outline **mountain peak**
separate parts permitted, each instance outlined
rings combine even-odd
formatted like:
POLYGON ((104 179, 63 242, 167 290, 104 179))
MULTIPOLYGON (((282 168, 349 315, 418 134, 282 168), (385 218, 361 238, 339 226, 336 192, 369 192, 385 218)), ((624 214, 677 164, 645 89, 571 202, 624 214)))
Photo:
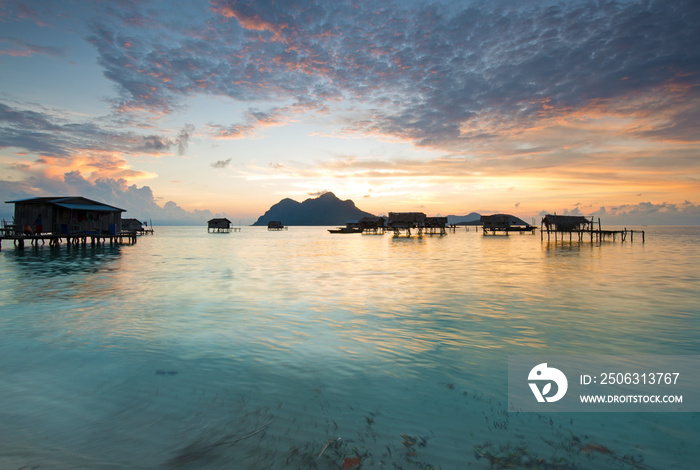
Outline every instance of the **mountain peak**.
POLYGON ((340 200, 333 192, 326 192, 314 198, 309 198, 300 203, 287 198, 274 205, 252 225, 256 226, 267 225, 268 221, 279 220, 285 225, 320 225, 324 226, 337 225, 343 225, 350 221, 356 221, 364 217, 368 217, 373 215, 357 208, 352 200, 340 200))
POLYGON ((313 198, 307 198, 304 202, 308 201, 317 200, 341 200, 332 192, 326 192, 319 194, 317 197, 313 198))

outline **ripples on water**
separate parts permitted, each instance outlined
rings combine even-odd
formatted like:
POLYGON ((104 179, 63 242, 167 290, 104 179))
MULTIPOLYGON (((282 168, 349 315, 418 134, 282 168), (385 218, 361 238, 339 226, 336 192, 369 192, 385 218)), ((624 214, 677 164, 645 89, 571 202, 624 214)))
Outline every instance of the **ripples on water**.
POLYGON ((246 227, 240 233, 208 234, 204 228, 158 228, 154 236, 141 237, 136 245, 4 250, 0 253, 0 404, 0 468, 340 468, 347 458, 361 458, 364 468, 478 468, 534 467, 536 459, 570 468, 695 468, 699 426, 694 413, 520 414, 507 412, 507 355, 532 354, 616 355, 621 354, 698 354, 700 232, 697 227, 649 227, 645 243, 577 243, 541 241, 539 235, 489 236, 462 231, 444 236, 397 238, 387 235, 330 235, 322 228, 293 227, 286 233, 246 227))

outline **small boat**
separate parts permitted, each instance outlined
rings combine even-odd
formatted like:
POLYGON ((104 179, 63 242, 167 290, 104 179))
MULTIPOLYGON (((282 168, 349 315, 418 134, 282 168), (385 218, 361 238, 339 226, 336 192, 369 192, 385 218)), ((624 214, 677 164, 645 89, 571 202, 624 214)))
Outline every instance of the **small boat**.
POLYGON ((362 229, 361 228, 353 227, 339 227, 336 229, 329 229, 328 231, 331 233, 362 233, 362 229))

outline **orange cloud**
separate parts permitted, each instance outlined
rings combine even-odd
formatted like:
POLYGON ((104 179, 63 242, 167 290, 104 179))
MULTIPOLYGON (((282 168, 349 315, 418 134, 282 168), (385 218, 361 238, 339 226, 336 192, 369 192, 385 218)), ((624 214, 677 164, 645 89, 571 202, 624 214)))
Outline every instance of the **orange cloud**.
POLYGON ((157 174, 132 169, 130 164, 118 152, 98 151, 79 151, 69 158, 50 156, 42 156, 33 164, 26 168, 27 172, 36 173, 51 179, 62 180, 66 173, 77 171, 81 176, 90 181, 94 181, 100 178, 123 179, 129 182, 155 178, 157 174))
POLYGON ((263 19, 258 15, 247 15, 242 12, 236 10, 229 5, 219 5, 221 6, 211 8, 213 11, 227 18, 235 18, 243 28, 251 31, 268 32, 272 34, 272 41, 277 42, 283 42, 282 32, 288 27, 285 23, 275 24, 263 19))

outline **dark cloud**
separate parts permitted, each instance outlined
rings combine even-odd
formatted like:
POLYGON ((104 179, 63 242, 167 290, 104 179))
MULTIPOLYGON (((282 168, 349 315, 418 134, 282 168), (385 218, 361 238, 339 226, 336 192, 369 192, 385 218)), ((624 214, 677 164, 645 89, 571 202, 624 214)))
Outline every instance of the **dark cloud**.
POLYGON ((37 112, 25 110, 17 110, 0 102, 0 148, 14 147, 40 154, 49 154, 57 156, 66 156, 69 152, 67 142, 63 139, 53 137, 60 131, 60 126, 53 123, 49 116, 37 112))
POLYGON ((211 166, 218 169, 222 169, 228 167, 232 160, 232 158, 230 158, 225 160, 220 160, 211 164, 211 166))
MULTIPOLYGON (((211 10, 201 9, 199 19, 189 18, 190 28, 172 18, 157 20, 143 11, 131 14, 150 24, 98 21, 89 40, 96 46, 106 76, 119 85, 124 107, 146 107, 155 112, 168 112, 178 106, 181 97, 197 93, 228 96, 240 100, 293 100, 317 106, 329 98, 356 100, 374 108, 369 120, 353 121, 348 128, 363 132, 380 132, 407 138, 424 145, 458 145, 495 135, 484 131, 483 120, 500 118, 512 129, 545 115, 638 94, 654 93, 672 85, 676 87, 678 101, 698 100, 700 57, 696 33, 700 28, 700 5, 693 1, 596 2, 478 3, 463 7, 419 3, 398 5, 392 2, 250 1, 213 0, 211 10)), ((690 138, 696 112, 685 110, 653 133, 669 132, 676 138, 690 138)), ((254 121, 230 127, 226 132, 247 136, 254 121)), ((658 112, 650 105, 639 112, 658 112)))
POLYGON ((44 111, 40 112, 12 107, 0 102, 0 148, 16 147, 38 155, 65 158, 70 158, 83 151, 108 152, 117 152, 125 155, 136 154, 158 154, 170 152, 175 147, 184 152, 194 127, 187 124, 175 138, 156 134, 144 135, 129 131, 116 131, 91 122, 77 123, 68 121, 63 117, 44 111))
POLYGON ((17 38, 5 37, 0 37, 0 55, 7 55, 21 57, 27 57, 35 55, 44 55, 56 57, 64 55, 64 51, 59 48, 48 46, 42 46, 30 43, 17 38), (9 44, 10 48, 3 47, 3 43, 9 44))
POLYGON ((194 131, 195 127, 191 124, 186 124, 183 128, 178 134, 176 141, 177 141, 179 155, 183 155, 187 149, 191 135, 194 131))
POLYGON ((602 208, 601 215, 604 214, 614 220, 624 221, 628 223, 647 224, 665 224, 688 225, 696 225, 700 224, 700 205, 688 201, 678 204, 665 202, 661 203, 642 202, 635 205, 632 204, 602 208))

